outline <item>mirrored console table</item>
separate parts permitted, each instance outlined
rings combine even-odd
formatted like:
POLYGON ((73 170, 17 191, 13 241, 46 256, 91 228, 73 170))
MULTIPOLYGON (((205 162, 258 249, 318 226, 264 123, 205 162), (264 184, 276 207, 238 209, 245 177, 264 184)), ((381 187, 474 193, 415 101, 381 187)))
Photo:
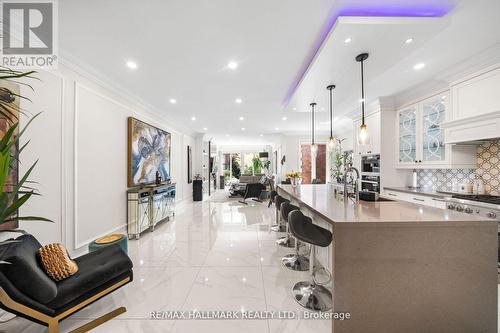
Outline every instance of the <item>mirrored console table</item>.
POLYGON ((135 238, 139 239, 141 233, 146 230, 154 231, 155 226, 160 222, 170 220, 175 214, 175 196, 176 190, 175 183, 170 184, 154 185, 129 189, 127 192, 127 231, 129 239, 135 238))

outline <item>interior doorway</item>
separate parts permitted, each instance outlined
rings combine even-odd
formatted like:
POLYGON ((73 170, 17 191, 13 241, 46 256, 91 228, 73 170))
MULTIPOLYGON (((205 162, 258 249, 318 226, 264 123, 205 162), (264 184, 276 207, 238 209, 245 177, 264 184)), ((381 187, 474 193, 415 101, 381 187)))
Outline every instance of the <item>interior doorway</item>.
MULTIPOLYGON (((301 154, 301 166, 302 180, 302 184, 312 184, 312 171, 311 148, 311 144, 301 144, 300 148, 301 154)), ((326 144, 317 144, 318 150, 316 156, 316 165, 315 169, 316 173, 315 178, 320 180, 326 183, 326 154, 327 150, 326 148, 326 144)))

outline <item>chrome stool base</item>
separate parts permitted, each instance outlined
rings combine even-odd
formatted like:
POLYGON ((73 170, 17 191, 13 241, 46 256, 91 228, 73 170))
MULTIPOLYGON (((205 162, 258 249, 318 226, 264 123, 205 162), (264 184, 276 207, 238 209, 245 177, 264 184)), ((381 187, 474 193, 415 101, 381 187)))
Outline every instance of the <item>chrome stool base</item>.
POLYGON ((274 225, 270 227, 271 231, 278 232, 286 232, 286 226, 284 225, 274 225))
POLYGON ((301 306, 307 309, 314 311, 319 311, 324 312, 330 310, 332 307, 332 295, 330 291, 326 288, 320 285, 315 285, 308 281, 302 281, 297 283, 296 283, 292 290, 294 298, 301 306))
POLYGON ((301 255, 293 254, 288 254, 281 259, 283 265, 287 268, 296 271, 305 271, 309 270, 309 259, 306 257, 301 255))
POLYGON ((276 244, 287 248, 294 248, 296 240, 294 238, 290 237, 287 235, 288 236, 280 237, 277 241, 276 239, 276 244))

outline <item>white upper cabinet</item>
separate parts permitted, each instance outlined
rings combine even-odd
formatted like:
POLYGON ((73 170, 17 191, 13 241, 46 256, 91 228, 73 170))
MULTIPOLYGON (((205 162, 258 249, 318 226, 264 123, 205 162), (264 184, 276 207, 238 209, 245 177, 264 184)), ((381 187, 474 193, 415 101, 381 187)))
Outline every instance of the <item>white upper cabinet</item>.
POLYGON ((456 83, 451 86, 452 100, 453 102, 452 115, 449 120, 456 120, 460 119, 480 116, 500 110, 500 67, 481 74, 470 77, 467 80, 456 83))
POLYGON ((413 105, 408 107, 398 110, 398 142, 399 150, 398 148, 399 164, 413 164, 417 162, 417 150, 418 146, 417 137, 417 117, 419 113, 418 110, 417 105, 413 105))
POLYGON ((398 133, 397 152, 397 168, 475 168, 475 146, 466 146, 455 147, 445 144, 444 137, 444 131, 441 125, 446 121, 447 113, 447 107, 448 93, 440 93, 424 100, 399 109, 397 113, 397 129, 398 133))
POLYGON ((451 85, 452 111, 448 120, 443 126, 445 130, 445 143, 455 143, 496 138, 500 136, 500 67, 498 66, 487 69, 456 82, 451 85))

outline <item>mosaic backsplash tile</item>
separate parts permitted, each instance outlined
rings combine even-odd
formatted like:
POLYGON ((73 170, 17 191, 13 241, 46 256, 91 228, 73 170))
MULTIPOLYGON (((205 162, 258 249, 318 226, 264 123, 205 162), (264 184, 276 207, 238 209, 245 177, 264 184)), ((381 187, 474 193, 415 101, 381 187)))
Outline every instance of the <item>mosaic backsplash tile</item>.
POLYGON ((477 169, 426 169, 418 170, 418 178, 419 186, 435 190, 451 191, 453 182, 461 183, 466 182, 473 182, 479 176, 483 181, 486 192, 493 195, 500 195, 500 140, 495 140, 483 144, 478 147, 477 156, 477 169))

